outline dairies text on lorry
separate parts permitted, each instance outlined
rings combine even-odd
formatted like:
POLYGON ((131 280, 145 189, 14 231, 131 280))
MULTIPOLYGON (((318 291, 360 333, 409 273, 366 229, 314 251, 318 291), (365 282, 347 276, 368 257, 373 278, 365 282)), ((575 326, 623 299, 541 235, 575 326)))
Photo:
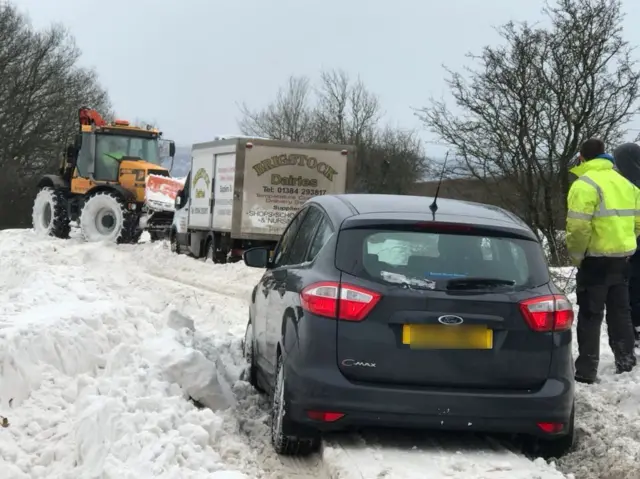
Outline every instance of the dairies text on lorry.
MULTIPOLYGON (((324 162, 320 162, 314 157, 301 154, 283 154, 270 157, 261 161, 252 167, 259 176, 270 170, 283 166, 305 166, 311 169, 315 169, 326 178, 330 181, 333 181, 334 176, 339 173, 332 167, 324 162)), ((297 185, 300 186, 316 186, 318 185, 307 185, 297 185)))

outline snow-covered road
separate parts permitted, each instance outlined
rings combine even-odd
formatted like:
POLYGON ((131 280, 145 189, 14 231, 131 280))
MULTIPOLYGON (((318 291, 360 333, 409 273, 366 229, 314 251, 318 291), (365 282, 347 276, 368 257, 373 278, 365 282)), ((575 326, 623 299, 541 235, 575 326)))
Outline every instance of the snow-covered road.
MULTIPOLYGON (((217 479, 266 478, 290 479, 315 477, 348 479, 403 478, 486 478, 490 479, 559 478, 564 475, 541 460, 531 461, 494 440, 471 436, 437 436, 421 433, 376 433, 331 436, 326 440, 321 454, 304 460, 286 460, 274 455, 269 444, 267 400, 238 378, 244 366, 240 346, 247 319, 247 297, 261 273, 238 264, 218 266, 171 254, 164 244, 114 246, 36 238, 29 230, 0 231, 0 416, 7 417, 8 427, 0 427, 0 479, 41 478, 210 478, 217 479), (208 393, 216 381, 216 363, 228 393, 216 399, 208 393), (221 409, 197 408, 187 397, 187 392, 213 407, 230 405, 221 409)), ((640 373, 613 378, 610 354, 603 348, 604 383, 580 391, 578 421, 582 438, 578 450, 561 461, 560 468, 578 478, 627 477, 636 472, 640 451, 640 373)))

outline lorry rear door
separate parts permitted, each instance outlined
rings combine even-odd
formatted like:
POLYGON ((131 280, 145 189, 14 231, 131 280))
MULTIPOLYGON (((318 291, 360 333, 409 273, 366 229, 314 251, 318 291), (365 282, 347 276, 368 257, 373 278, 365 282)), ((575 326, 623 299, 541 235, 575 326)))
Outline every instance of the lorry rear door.
POLYGON ((211 227, 212 215, 212 193, 214 181, 214 154, 211 148, 206 148, 202 149, 192 149, 192 156, 191 181, 190 187, 189 210, 189 228, 208 229, 211 227))

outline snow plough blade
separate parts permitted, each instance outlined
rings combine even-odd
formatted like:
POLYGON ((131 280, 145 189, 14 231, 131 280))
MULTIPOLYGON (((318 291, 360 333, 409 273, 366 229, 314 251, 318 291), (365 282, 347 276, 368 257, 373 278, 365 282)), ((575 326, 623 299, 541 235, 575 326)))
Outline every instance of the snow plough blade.
POLYGON ((163 211, 175 211, 175 199, 177 195, 184 187, 184 180, 169 177, 154 175, 150 175, 146 178, 145 197, 147 206, 152 210, 163 211))

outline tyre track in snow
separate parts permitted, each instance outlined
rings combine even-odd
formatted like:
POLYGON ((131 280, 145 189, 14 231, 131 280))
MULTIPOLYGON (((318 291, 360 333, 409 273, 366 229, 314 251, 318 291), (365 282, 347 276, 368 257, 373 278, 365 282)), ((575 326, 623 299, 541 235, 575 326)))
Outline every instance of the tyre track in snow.
POLYGON ((140 273, 161 282, 168 283, 198 290, 202 292, 225 296, 231 298, 244 299, 248 293, 244 292, 241 293, 228 288, 215 286, 216 287, 200 284, 187 280, 178 280, 169 276, 171 275, 147 271, 144 273, 140 273))
POLYGON ((446 433, 434 431, 411 431, 369 430, 358 435, 344 436, 328 436, 325 441, 324 455, 333 475, 342 479, 393 479, 448 478, 455 479, 478 478, 505 479, 542 479, 563 478, 563 475, 540 459, 532 461, 495 438, 477 434, 450 432, 446 433))

